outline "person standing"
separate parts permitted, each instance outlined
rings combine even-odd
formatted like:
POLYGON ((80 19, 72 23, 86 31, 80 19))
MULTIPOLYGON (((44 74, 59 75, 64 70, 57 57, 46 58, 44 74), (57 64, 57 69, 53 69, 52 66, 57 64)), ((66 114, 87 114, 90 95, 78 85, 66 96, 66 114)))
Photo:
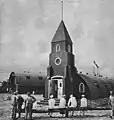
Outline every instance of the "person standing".
POLYGON ((81 108, 80 115, 82 110, 82 115, 84 116, 85 111, 87 107, 87 98, 86 100, 85 95, 82 95, 82 97, 80 101, 80 106, 81 108))
POLYGON ((110 91, 109 99, 108 104, 111 108, 111 101, 112 95, 112 91, 110 91))
MULTIPOLYGON (((76 108, 77 106, 77 101, 75 97, 74 98, 73 94, 71 94, 68 102, 68 108, 76 108)), ((71 114, 72 117, 74 113, 74 109, 71 114)))
MULTIPOLYGON (((55 98, 54 100, 53 95, 50 95, 50 99, 48 101, 49 109, 55 108, 53 107, 55 107, 55 98)), ((52 117, 52 113, 50 109, 49 116, 50 114, 50 117, 52 117)))
POLYGON ((71 94, 68 102, 68 107, 77 107, 77 101, 76 98, 72 95, 74 94, 71 94))
POLYGON ((110 93, 109 99, 111 99, 113 92, 111 90, 110 93))
POLYGON ((60 99, 59 107, 61 108, 65 108, 66 106, 66 98, 65 100, 66 96, 64 94, 60 99))
POLYGON ((111 109, 111 113, 110 117, 111 119, 114 115, 114 93, 111 94, 113 95, 110 95, 108 104, 110 105, 111 109))
POLYGON ((16 119, 17 107, 17 102, 18 96, 18 92, 17 91, 13 93, 15 94, 12 96, 12 107, 13 105, 12 112, 12 119, 16 119))
POLYGON ((18 95, 17 102, 17 106, 18 118, 22 117, 21 116, 21 111, 24 100, 22 96, 20 95, 18 95))
MULTIPOLYGON (((64 94, 60 99, 59 107, 61 108, 65 108, 66 106, 66 98, 65 100, 66 96, 64 94)), ((65 115, 65 110, 60 110, 60 114, 62 114, 62 117, 64 113, 65 115)))
POLYGON ((31 120, 32 118, 32 111, 33 103, 37 100, 32 96, 31 95, 29 91, 27 94, 27 98, 25 100, 25 107, 26 119, 30 119, 31 120), (29 117, 28 118, 28 116, 29 116, 29 117))

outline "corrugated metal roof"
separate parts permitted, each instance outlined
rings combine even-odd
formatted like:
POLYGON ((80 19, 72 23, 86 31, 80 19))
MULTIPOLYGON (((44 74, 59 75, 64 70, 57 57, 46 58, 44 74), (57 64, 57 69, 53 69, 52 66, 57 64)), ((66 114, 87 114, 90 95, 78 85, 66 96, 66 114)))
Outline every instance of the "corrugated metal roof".
POLYGON ((104 94, 106 89, 105 88, 105 81, 103 80, 104 79, 99 77, 86 75, 82 74, 79 74, 80 77, 86 82, 88 86, 90 91, 91 91, 91 97, 94 98, 94 97, 97 98, 98 96, 101 97, 104 95, 106 94, 104 94))
MULTIPOLYGON (((16 81, 19 85, 20 86, 26 86, 24 85, 29 86, 35 85, 33 86, 39 86, 45 84, 44 81, 46 77, 47 76, 40 74, 40 75, 33 73, 35 74, 31 73, 16 73, 14 72, 16 80, 16 81)), ((12 74, 12 73, 11 72, 11 74, 12 74)))

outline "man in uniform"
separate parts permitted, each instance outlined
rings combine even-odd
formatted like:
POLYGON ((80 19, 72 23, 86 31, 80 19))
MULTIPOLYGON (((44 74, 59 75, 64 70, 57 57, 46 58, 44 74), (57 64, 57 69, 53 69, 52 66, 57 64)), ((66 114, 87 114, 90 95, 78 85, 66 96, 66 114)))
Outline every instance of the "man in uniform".
POLYGON ((29 91, 27 94, 27 98, 25 100, 25 107, 26 119, 30 119, 31 120, 32 118, 32 111, 33 103, 37 100, 32 96, 31 95, 29 91), (28 116, 29 116, 29 117, 28 118, 28 116))
POLYGON ((12 107, 13 105, 12 112, 12 119, 15 119, 16 118, 17 106, 18 93, 17 91, 13 93, 15 94, 12 96, 12 107))
POLYGON ((22 117, 21 116, 21 111, 24 100, 22 96, 20 95, 18 95, 17 102, 17 106, 18 118, 22 117))

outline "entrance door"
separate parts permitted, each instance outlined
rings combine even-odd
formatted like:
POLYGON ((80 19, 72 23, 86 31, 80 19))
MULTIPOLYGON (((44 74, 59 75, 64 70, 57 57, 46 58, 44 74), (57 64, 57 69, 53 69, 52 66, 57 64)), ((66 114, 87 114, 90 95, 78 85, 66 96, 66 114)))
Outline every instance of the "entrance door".
POLYGON ((58 98, 61 98, 63 94, 63 80, 62 79, 58 79, 58 98))
POLYGON ((51 80, 48 80, 48 99, 50 97, 51 89, 51 80))
POLYGON ((56 99, 57 97, 57 88, 58 90, 57 82, 59 81, 55 80, 49 80, 48 83, 48 97, 52 94, 56 99))
POLYGON ((61 78, 54 77, 50 80, 48 80, 48 97, 51 95, 49 94, 53 94, 55 98, 61 98, 63 94, 63 79, 61 78))

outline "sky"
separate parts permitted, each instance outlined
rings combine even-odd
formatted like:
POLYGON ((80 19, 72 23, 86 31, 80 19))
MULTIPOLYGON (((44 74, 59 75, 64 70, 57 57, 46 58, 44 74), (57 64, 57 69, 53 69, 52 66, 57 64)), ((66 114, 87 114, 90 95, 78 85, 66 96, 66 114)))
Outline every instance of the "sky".
MULTIPOLYGON (((51 51, 51 43, 52 39, 61 20, 61 0, 0 0, 0 76, 4 76, 8 73, 12 71, 19 71, 29 70, 35 72, 45 72, 46 74, 47 67, 49 64, 49 55, 51 51)), ((85 73, 87 72, 92 73, 93 65, 94 60, 100 67, 99 72, 105 76, 114 76, 114 57, 113 53, 114 49, 114 19, 114 0, 64 0, 64 15, 63 19, 71 38, 73 42, 73 53, 75 56, 75 64, 78 70, 85 73)))

